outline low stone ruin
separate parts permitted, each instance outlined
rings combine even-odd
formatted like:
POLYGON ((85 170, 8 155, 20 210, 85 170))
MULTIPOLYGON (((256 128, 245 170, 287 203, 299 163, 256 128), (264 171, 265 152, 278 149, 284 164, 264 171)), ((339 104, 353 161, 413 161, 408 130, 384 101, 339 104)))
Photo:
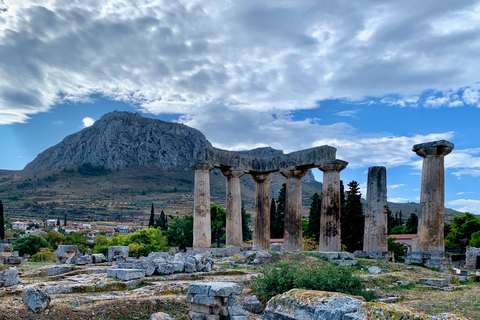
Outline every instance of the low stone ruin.
POLYGON ((55 252, 55 256, 59 259, 59 263, 74 264, 76 261, 80 256, 77 245, 59 245, 56 251, 55 252))
POLYGON ((438 316, 431 316, 417 310, 401 305, 381 303, 366 302, 361 298, 340 293, 298 289, 292 289, 292 290, 274 297, 268 302, 263 319, 264 320, 270 320, 287 319, 292 320, 299 319, 324 319, 347 320, 365 320, 376 319, 380 320, 395 319, 412 319, 435 320, 474 320, 460 315, 444 313, 438 316))
POLYGON ((0 287, 6 287, 13 286, 17 284, 18 284, 19 280, 18 272, 16 267, 11 267, 2 273, 0 273, 0 287))
POLYGON ((48 293, 44 290, 39 288, 27 287, 22 294, 22 298, 23 302, 27 305, 29 309, 36 313, 43 311, 49 306, 51 299, 48 293))
POLYGON ((247 320, 248 318, 246 313, 240 305, 242 289, 238 284, 227 282, 212 282, 208 283, 193 283, 189 285, 186 300, 190 305, 190 310, 189 315, 192 320, 204 320, 226 318, 233 320, 247 320))
POLYGON ((405 264, 414 264, 423 265, 430 268, 434 268, 442 271, 450 269, 451 265, 451 254, 442 252, 425 252, 419 251, 421 252, 407 252, 405 259, 405 264))
POLYGON ((12 244, 0 243, 0 263, 6 264, 17 265, 21 264, 22 260, 19 256, 19 252, 18 251, 14 251, 12 244))
POLYGON ((357 264, 357 261, 352 253, 346 252, 315 252, 313 253, 321 258, 327 259, 328 261, 336 263, 337 265, 344 266, 353 266, 357 264))
POLYGON ((466 261, 465 268, 468 270, 476 270, 480 269, 480 248, 476 248, 474 247, 468 246, 466 250, 466 261))
POLYGON ((127 246, 110 246, 108 249, 108 253, 107 258, 108 256, 108 262, 116 261, 119 262, 124 262, 127 260, 129 253, 130 248, 127 246))

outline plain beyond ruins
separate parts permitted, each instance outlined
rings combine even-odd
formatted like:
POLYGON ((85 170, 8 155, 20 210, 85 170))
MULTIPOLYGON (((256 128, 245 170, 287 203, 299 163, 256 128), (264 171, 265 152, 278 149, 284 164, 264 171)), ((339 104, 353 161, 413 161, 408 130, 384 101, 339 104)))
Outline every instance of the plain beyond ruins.
MULTIPOLYGON (((341 252, 340 229, 341 205, 340 172, 347 167, 348 162, 336 158, 336 148, 326 145, 282 155, 258 157, 211 147, 197 151, 196 161, 191 168, 195 171, 193 248, 211 248, 210 194, 209 171, 219 168, 226 179, 226 209, 227 213, 226 230, 226 247, 240 251, 242 244, 241 221, 241 200, 240 177, 248 173, 256 183, 253 245, 270 249, 270 181, 272 172, 278 172, 286 178, 285 226, 283 248, 289 250, 303 250, 301 204, 301 179, 309 169, 317 168, 323 172, 323 180, 319 251, 324 252, 341 252)), ((442 140, 413 145, 412 151, 423 158, 420 204, 420 217, 418 227, 418 239, 406 257, 406 263, 418 263, 441 269, 450 263, 444 251, 444 157, 454 149, 453 143, 442 140)), ((387 198, 386 167, 376 166, 368 169, 367 196, 363 255, 377 257, 388 257, 387 238, 387 198)))

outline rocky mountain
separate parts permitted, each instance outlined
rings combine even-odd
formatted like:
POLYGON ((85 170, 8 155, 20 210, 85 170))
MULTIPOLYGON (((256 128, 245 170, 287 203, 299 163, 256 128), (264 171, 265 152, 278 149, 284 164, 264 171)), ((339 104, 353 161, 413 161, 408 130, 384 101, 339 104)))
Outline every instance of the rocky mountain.
POLYGON ((114 111, 103 116, 91 126, 67 137, 60 143, 42 152, 22 170, 24 175, 39 174, 53 170, 72 167, 84 163, 88 163, 98 166, 103 166, 109 169, 119 169, 132 166, 155 167, 165 170, 188 170, 190 164, 194 159, 195 150, 211 145, 200 131, 181 124, 146 118, 134 113, 114 111))

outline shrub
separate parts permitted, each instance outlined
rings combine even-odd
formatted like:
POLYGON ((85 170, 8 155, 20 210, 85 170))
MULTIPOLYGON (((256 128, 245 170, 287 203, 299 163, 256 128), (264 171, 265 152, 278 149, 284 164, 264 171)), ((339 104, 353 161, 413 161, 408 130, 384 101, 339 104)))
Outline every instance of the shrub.
POLYGON ((57 260, 57 258, 56 258, 53 250, 48 248, 41 248, 40 251, 33 255, 31 260, 34 262, 56 262, 57 260))
POLYGON ((30 235, 20 238, 13 242, 14 251, 15 250, 20 252, 18 253, 22 256, 26 254, 32 256, 38 252, 39 252, 41 248, 50 248, 50 244, 42 237, 37 235, 30 234, 30 235))
POLYGON ((390 251, 394 252, 395 261, 398 261, 403 262, 404 260, 405 249, 406 249, 404 245, 400 243, 397 243, 395 242, 396 238, 389 238, 388 241, 388 251, 390 251))
POLYGON ((366 291, 364 285, 359 277, 353 276, 352 272, 349 268, 337 266, 330 263, 323 265, 318 265, 307 266, 296 263, 281 261, 264 268, 263 274, 255 279, 252 285, 252 289, 256 296, 264 303, 274 296, 288 291, 293 288, 315 290, 337 292, 353 295, 363 296, 368 302, 375 298, 374 294, 366 291))

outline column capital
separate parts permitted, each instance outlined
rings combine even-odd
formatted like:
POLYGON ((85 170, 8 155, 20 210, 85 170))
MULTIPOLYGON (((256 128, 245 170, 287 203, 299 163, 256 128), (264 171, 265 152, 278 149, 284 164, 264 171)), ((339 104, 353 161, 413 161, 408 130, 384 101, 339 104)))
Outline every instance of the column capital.
POLYGON ((271 180, 272 174, 271 172, 250 172, 250 174, 253 180, 258 183, 268 182, 271 180))
POLYGON ((242 177, 245 173, 244 171, 239 170, 225 169, 221 169, 221 174, 227 178, 238 178, 242 177))
POLYGON ((308 172, 308 169, 304 169, 302 170, 294 168, 292 169, 288 169, 278 172, 286 178, 301 178, 305 176, 308 172))
POLYGON ((413 146, 412 151, 418 155, 424 158, 431 155, 436 156, 445 156, 449 154, 454 148, 454 144, 445 140, 434 141, 425 143, 417 144, 413 146))
POLYGON ((207 162, 196 162, 198 163, 194 163, 191 167, 192 170, 199 171, 210 171, 215 168, 214 167, 214 166, 207 162))
POLYGON ((319 170, 323 171, 321 172, 332 171, 338 171, 338 172, 343 170, 347 167, 348 163, 348 162, 342 160, 336 159, 335 160, 331 160, 323 162, 322 164, 318 166, 319 170))

